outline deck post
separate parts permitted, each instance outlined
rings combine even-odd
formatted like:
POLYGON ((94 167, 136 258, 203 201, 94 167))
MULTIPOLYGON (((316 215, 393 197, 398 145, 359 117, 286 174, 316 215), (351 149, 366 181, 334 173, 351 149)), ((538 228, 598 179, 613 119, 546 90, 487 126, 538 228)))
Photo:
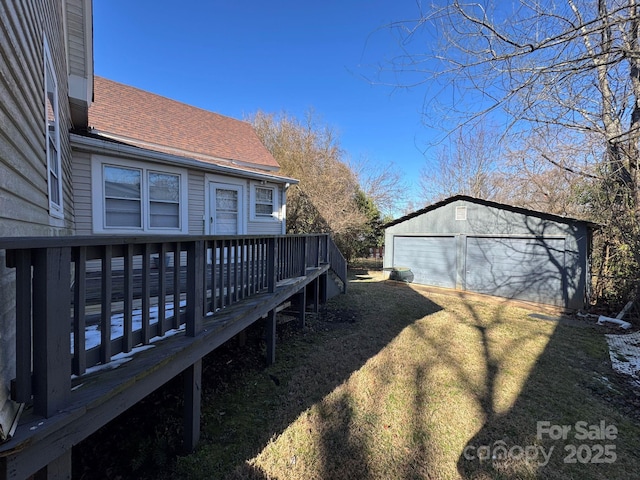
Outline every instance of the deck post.
POLYGON ((30 250, 21 250, 16 252, 16 376, 16 401, 22 403, 30 401, 32 394, 32 324, 32 259, 30 250))
POLYGON ((199 440, 200 434, 201 398, 202 360, 201 358, 184 371, 184 442, 183 446, 186 453, 190 453, 194 451, 199 440))
POLYGON ((205 272, 204 263, 205 257, 204 240, 198 240, 189 243, 187 250, 187 300, 186 311, 187 315, 186 322, 186 336, 195 336, 199 334, 202 328, 202 323, 204 311, 204 290, 205 272))
POLYGON ((50 247, 36 250, 33 268, 33 351, 39 353, 33 357, 34 381, 34 413, 49 418, 65 407, 70 396, 71 386, 70 324, 71 320, 70 306, 71 300, 71 247, 50 247))
POLYGON ((269 238, 267 244, 267 281, 268 293, 274 293, 276 288, 277 280, 277 271, 278 253, 277 246, 278 248, 278 243, 275 238, 269 238))
POLYGON ((266 323, 266 356, 267 364, 271 365, 275 363, 276 334, 276 310, 274 309, 268 312, 266 323))

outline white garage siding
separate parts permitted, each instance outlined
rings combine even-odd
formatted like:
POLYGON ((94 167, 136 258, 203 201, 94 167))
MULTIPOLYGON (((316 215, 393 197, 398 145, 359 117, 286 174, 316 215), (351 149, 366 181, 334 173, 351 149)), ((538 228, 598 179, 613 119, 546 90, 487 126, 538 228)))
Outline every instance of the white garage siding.
POLYGON ((437 286, 448 288, 456 288, 456 272, 457 266, 455 242, 455 236, 394 236, 393 267, 409 267, 414 275, 413 283, 437 286))
POLYGON ((565 238, 501 238, 467 237, 465 271, 466 290, 480 293, 541 303, 562 306, 566 301, 564 292, 565 252, 565 238))

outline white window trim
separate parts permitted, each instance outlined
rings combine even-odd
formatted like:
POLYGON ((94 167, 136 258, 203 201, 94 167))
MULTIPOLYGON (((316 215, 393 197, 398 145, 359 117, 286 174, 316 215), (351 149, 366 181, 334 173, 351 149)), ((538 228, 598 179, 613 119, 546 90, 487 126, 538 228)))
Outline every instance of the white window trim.
POLYGON ((164 165, 93 155, 91 163, 92 209, 93 233, 126 234, 140 233, 149 234, 188 234, 188 173, 185 169, 164 165), (105 223, 105 195, 103 173, 103 169, 105 165, 122 168, 137 169, 141 170, 142 180, 142 200, 141 204, 142 214, 142 227, 107 227, 105 223), (180 176, 180 184, 179 228, 166 228, 150 227, 150 203, 148 187, 148 172, 166 173, 180 176))
POLYGON ((252 221, 261 222, 279 222, 282 220, 281 205, 281 198, 279 186, 272 183, 252 182, 250 192, 250 217, 252 221), (273 189, 273 210, 271 216, 257 215, 256 212, 256 189, 258 188, 273 189))
POLYGON ((59 93, 55 69, 46 35, 43 37, 44 51, 43 71, 44 75, 44 116, 45 138, 46 146, 45 151, 47 167, 47 187, 49 215, 58 218, 64 218, 63 180, 63 176, 60 145, 60 132, 61 128, 59 110, 59 93), (51 156, 49 150, 50 147, 47 105, 48 101, 47 97, 49 86, 47 82, 47 71, 49 68, 52 73, 54 96, 54 103, 53 107, 56 126, 54 142, 56 146, 56 157, 58 184, 58 192, 59 204, 53 201, 52 188, 50 178, 54 169, 50 161, 51 156))
POLYGON ((233 177, 228 177, 212 174, 205 174, 205 234, 210 235, 214 235, 212 218, 214 213, 211 210, 211 204, 215 202, 211 197, 211 188, 212 184, 222 187, 226 186, 235 187, 239 187, 240 191, 239 200, 241 202, 239 206, 240 211, 239 234, 245 234, 247 231, 247 217, 245 204, 246 198, 245 199, 247 184, 247 180, 233 177))

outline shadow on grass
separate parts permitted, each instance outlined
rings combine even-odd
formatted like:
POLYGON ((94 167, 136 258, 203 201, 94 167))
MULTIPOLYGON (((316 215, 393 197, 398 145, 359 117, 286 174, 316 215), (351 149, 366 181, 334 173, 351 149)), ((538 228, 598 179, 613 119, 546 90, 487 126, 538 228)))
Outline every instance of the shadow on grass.
MULTIPOLYGON (((498 376, 510 366, 504 362, 504 348, 499 351, 491 346, 490 333, 504 321, 498 313, 491 324, 476 325, 482 340, 486 370, 485 388, 478 399, 483 417, 483 426, 466 444, 457 461, 458 474, 465 479, 547 479, 613 479, 636 478, 640 463, 636 450, 640 437, 638 425, 638 413, 629 401, 634 395, 625 379, 619 377, 611 371, 603 328, 567 317, 549 317, 531 314, 530 319, 537 322, 551 321, 555 326, 543 350, 533 364, 520 391, 512 405, 504 411, 497 408, 496 399, 500 392, 498 376), (604 439, 602 425, 615 426, 615 433, 604 439), (556 428, 565 428, 564 438, 558 438, 556 428), (583 436, 584 428, 590 432, 588 437, 583 436)), ((466 303, 467 310, 477 323, 481 321, 473 303, 466 303)), ((528 338, 518 337, 519 341, 506 347, 518 350, 521 344, 526 344, 528 338)))
MULTIPOLYGON (((339 387, 398 336, 400 332, 417 320, 440 311, 440 306, 403 284, 394 282, 367 282, 359 271, 351 271, 348 293, 331 300, 327 309, 314 320, 310 320, 308 329, 294 334, 279 343, 275 365, 254 373, 243 380, 236 390, 219 393, 217 398, 204 399, 203 443, 197 452, 179 460, 175 475, 192 478, 270 478, 252 459, 265 454, 265 448, 283 434, 292 423, 300 418, 311 423, 306 434, 312 451, 302 455, 306 462, 312 461, 316 478, 376 478, 370 469, 371 449, 366 433, 361 430, 363 418, 356 418, 356 401, 348 390, 339 387)), ((288 469, 294 478, 303 461, 294 450, 284 457, 272 460, 288 469)), ((415 390, 421 393, 412 399, 416 416, 427 400, 421 375, 418 371, 413 382, 415 390)), ((390 371, 382 364, 376 378, 381 387, 393 381, 390 371)), ((427 448, 423 445, 411 455, 413 464, 427 462, 427 448)), ((417 431, 412 435, 421 441, 429 434, 425 431, 417 431)), ((410 464, 407 468, 407 478, 411 477, 418 467, 410 464)), ((372 386, 372 398, 376 387, 372 386)))

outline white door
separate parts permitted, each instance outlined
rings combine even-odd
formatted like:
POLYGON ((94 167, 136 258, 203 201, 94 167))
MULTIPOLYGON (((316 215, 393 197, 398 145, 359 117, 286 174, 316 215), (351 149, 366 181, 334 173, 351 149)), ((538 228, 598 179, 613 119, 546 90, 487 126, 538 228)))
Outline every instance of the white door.
POLYGON ((237 235, 242 233, 243 190, 242 186, 230 184, 214 183, 210 183, 209 191, 210 213, 210 233, 214 235, 237 235))

